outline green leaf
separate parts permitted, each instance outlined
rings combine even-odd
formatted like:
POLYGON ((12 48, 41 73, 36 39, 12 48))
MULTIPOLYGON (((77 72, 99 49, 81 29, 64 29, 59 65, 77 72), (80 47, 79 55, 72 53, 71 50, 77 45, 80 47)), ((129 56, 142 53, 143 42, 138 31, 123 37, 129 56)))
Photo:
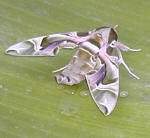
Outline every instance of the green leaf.
POLYGON ((133 138, 150 137, 149 128, 150 130, 150 91, 150 75, 149 71, 150 51, 149 45, 150 39, 150 33, 149 24, 150 20, 149 16, 150 10, 150 1, 128 0, 124 1, 100 0, 74 0, 54 0, 56 1, 48 0, 6 0, 4 1, 0 1, 0 138, 7 138, 87 138, 133 138), (54 75, 50 72, 67 64, 75 51, 62 50, 57 57, 16 57, 5 55, 4 51, 11 45, 30 38, 53 33, 76 31, 85 31, 104 26, 113 26, 119 23, 119 40, 133 48, 140 48, 144 51, 135 53, 124 53, 123 56, 127 63, 142 80, 135 80, 131 78, 123 67, 120 67, 120 92, 126 91, 127 97, 119 97, 117 105, 114 111, 110 116, 106 117, 100 112, 90 95, 88 89, 87 84, 84 82, 78 85, 70 86, 58 85, 55 80, 54 75))

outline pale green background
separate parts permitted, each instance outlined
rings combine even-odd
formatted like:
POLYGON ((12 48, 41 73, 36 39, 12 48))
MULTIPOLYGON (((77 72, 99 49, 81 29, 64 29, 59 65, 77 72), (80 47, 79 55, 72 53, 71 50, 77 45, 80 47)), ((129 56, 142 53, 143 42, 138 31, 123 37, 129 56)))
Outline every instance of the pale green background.
POLYGON ((150 138, 150 49, 150 0, 1 0, 0 3, 0 138, 87 138, 150 138), (57 84, 51 71, 67 64, 74 51, 65 50, 60 52, 58 56, 54 58, 48 57, 16 57, 5 55, 4 51, 8 46, 26 39, 29 38, 59 32, 80 31, 84 31, 99 27, 108 25, 113 26, 119 24, 118 32, 119 32, 119 40, 133 48, 142 48, 143 52, 131 53, 123 53, 124 59, 134 72, 141 77, 141 80, 135 80, 129 77, 126 70, 121 65, 120 70, 120 91, 127 91, 129 95, 125 98, 119 97, 117 105, 113 113, 109 117, 104 117, 98 109, 89 94, 87 86, 85 82, 82 83, 73 87, 63 86, 57 84), (88 93, 88 96, 83 96, 84 91, 88 93))

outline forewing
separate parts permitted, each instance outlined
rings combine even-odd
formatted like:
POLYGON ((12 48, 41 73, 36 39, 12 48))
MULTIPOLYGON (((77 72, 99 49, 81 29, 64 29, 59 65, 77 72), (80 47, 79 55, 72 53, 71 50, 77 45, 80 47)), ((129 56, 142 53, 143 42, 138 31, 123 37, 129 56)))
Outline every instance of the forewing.
POLYGON ((38 37, 29 39, 13 45, 8 48, 5 52, 7 54, 17 56, 56 56, 61 48, 74 48, 78 46, 74 43, 68 40, 71 38, 66 34, 53 34, 51 35, 38 37))
MULTIPOLYGON (((87 83, 91 94, 93 99, 100 110, 105 116, 109 115, 114 109, 116 105, 118 97, 119 89, 119 69, 118 64, 116 61, 112 61, 114 62, 111 62, 99 65, 99 69, 94 73, 92 74, 87 74, 86 77, 87 83)), ((109 57, 113 60, 114 58, 109 57)))

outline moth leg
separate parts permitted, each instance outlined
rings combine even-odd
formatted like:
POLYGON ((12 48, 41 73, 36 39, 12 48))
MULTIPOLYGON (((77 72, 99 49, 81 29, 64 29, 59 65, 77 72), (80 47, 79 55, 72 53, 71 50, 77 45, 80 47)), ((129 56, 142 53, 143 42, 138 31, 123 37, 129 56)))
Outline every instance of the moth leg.
POLYGON ((143 49, 134 49, 130 48, 124 44, 118 41, 113 41, 110 46, 112 47, 116 47, 115 46, 119 48, 121 50, 126 52, 130 51, 135 52, 141 51, 143 49))
POLYGON ((68 67, 68 65, 65 66, 51 72, 56 73, 62 71, 68 67))
POLYGON ((132 76, 137 79, 141 79, 133 73, 131 71, 123 59, 122 55, 119 49, 116 47, 118 53, 119 59, 119 64, 122 64, 131 76, 132 76))

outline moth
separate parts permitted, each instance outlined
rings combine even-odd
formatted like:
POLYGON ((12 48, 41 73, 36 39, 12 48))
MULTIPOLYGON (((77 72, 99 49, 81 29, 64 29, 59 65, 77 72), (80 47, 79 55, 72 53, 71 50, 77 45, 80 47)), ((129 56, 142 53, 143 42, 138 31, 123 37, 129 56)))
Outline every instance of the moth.
POLYGON ((116 30, 117 26, 113 27, 103 27, 95 29, 90 31, 84 32, 73 32, 53 34, 48 35, 29 39, 19 43, 13 45, 8 48, 4 53, 15 56, 56 56, 60 50, 65 48, 72 49, 76 49, 76 51, 69 63, 65 66, 52 72, 56 73, 56 80, 58 84, 63 84, 72 86, 86 80, 91 96, 101 112, 106 116, 110 115, 110 114, 114 109, 116 105, 119 93, 119 65, 122 64, 131 76, 139 80, 139 77, 133 74, 123 59, 121 51, 129 52, 127 51, 139 51, 142 49, 132 49, 122 43, 118 41, 118 35, 116 30))

